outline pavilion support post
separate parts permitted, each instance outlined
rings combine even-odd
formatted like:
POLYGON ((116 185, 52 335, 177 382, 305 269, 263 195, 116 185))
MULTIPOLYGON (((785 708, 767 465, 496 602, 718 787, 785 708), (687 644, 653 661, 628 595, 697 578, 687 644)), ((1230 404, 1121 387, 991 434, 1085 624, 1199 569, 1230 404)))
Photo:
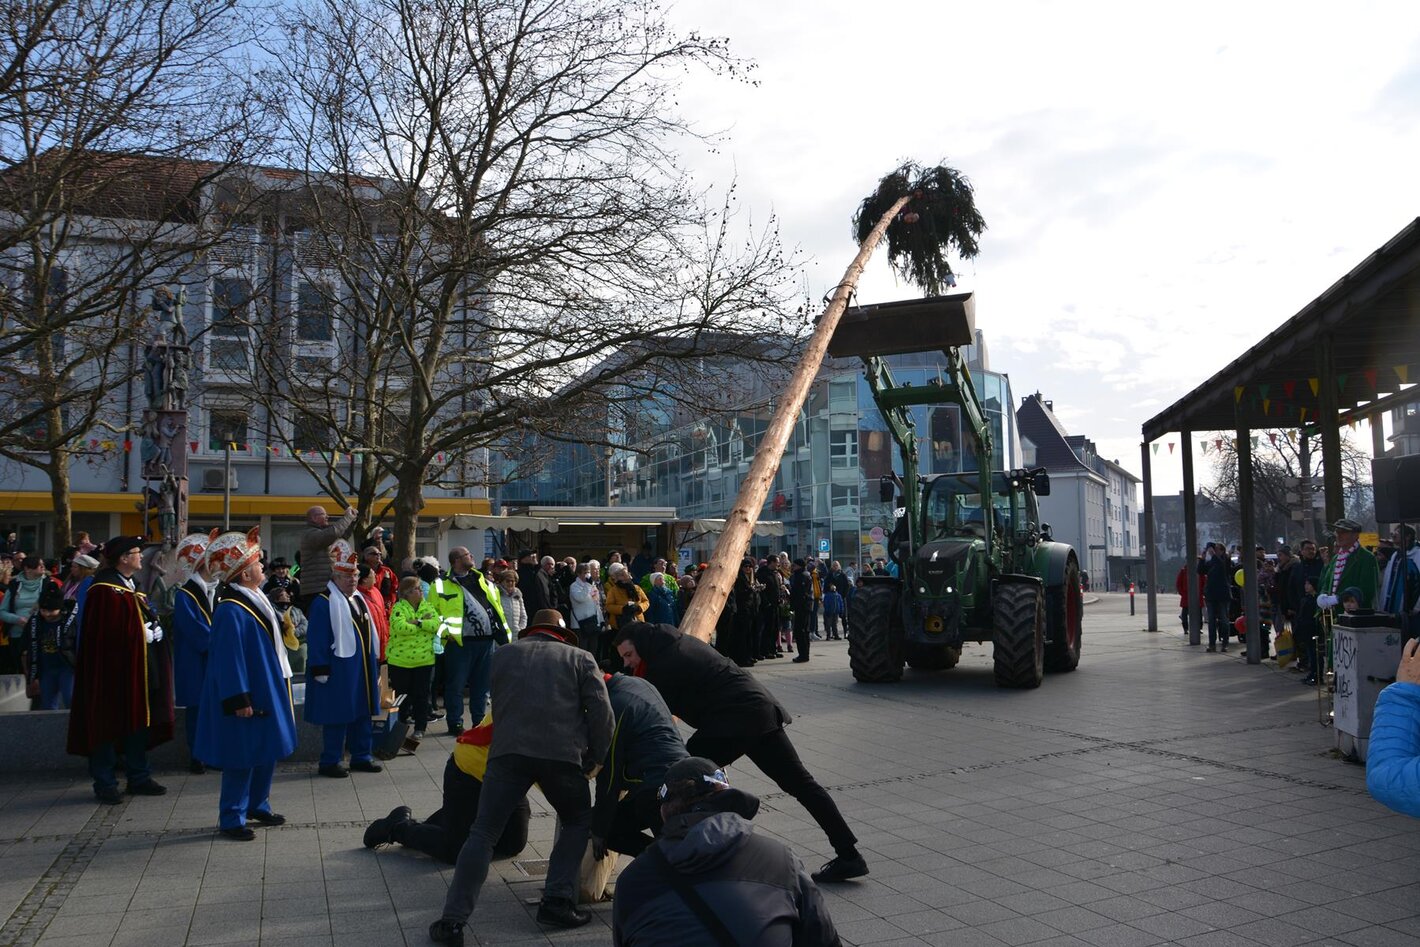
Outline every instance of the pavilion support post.
POLYGON ((1331 523, 1345 516, 1338 410, 1338 395, 1332 338, 1328 336, 1321 339, 1317 349, 1319 388, 1319 411, 1318 426, 1321 439, 1323 483, 1324 487, 1326 523, 1331 523))
MULTIPOLYGON (((1373 457, 1385 457, 1386 447, 1383 419, 1385 411, 1378 411, 1368 417, 1372 438, 1373 457)), ((1381 536, 1387 536, 1389 523, 1378 523, 1378 531, 1381 536)))
POLYGON ((1192 443, 1192 431, 1180 431, 1182 446, 1183 504, 1185 539, 1185 567, 1188 571, 1189 593, 1187 597, 1188 641, 1191 646, 1201 645, 1202 613, 1201 603, 1197 594, 1198 577, 1195 570, 1199 561, 1196 496, 1192 443))
POLYGON ((1241 525, 1240 565, 1244 575, 1243 590, 1243 610, 1246 620, 1246 657, 1249 664, 1261 663, 1262 649, 1256 551, 1256 529, 1254 511, 1254 486, 1250 430, 1240 425, 1236 433, 1236 453, 1238 465, 1238 495, 1241 525))
POLYGON ((1147 619, 1146 632, 1158 632, 1158 612, 1157 601, 1158 577, 1151 464, 1151 444, 1145 440, 1141 445, 1143 484, 1144 495, 1143 500, 1144 521, 1142 538, 1145 551, 1145 574, 1147 602, 1147 619))

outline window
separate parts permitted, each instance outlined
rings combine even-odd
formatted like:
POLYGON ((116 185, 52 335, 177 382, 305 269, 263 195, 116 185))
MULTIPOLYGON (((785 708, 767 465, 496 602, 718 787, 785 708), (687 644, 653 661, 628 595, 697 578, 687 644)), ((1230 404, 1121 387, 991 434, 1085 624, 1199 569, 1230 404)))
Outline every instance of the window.
POLYGON ((235 451, 246 451, 248 447, 248 413, 243 409, 232 407, 215 407, 208 410, 208 449, 217 452, 223 451, 227 443, 236 444, 235 451))
POLYGON ((835 512, 854 512, 858 511, 859 489, 858 485, 848 485, 832 484, 831 489, 831 509, 835 512))
POLYGON ((830 450, 831 466, 835 468, 855 468, 858 463, 858 430, 830 431, 830 450))
POLYGON ((299 412, 294 419, 291 446, 294 451, 327 451, 332 449, 333 439, 329 424, 314 415, 299 412))
POLYGON ((243 278, 215 278, 213 282, 212 308, 210 328, 211 339, 207 346, 210 367, 216 370, 242 373, 248 368, 248 309, 251 298, 250 284, 243 278), (239 340, 237 344, 230 344, 222 340, 239 340))
POLYGON ((296 333, 298 340, 312 342, 327 342, 333 339, 333 291, 330 286, 302 281, 298 289, 298 305, 296 317, 296 333))

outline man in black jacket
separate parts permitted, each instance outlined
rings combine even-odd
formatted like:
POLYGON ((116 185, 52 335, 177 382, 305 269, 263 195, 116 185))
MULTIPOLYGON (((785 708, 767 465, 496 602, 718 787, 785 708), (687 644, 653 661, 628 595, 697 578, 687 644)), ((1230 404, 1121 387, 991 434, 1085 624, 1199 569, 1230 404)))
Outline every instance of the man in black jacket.
POLYGON ((1205 576, 1204 594, 1209 626, 1209 642, 1206 650, 1210 652, 1220 649, 1226 653, 1229 636, 1229 611, 1231 600, 1232 579, 1235 568, 1222 543, 1208 543, 1197 567, 1198 574, 1205 576))
POLYGON ((794 641, 797 653, 793 661, 797 663, 806 663, 809 659, 810 623, 813 605, 811 578, 805 567, 804 559, 796 559, 793 563, 793 569, 789 581, 789 598, 792 615, 794 641))
POLYGON ((598 775, 591 829, 592 845, 595 856, 601 859, 608 849, 636 856, 653 840, 642 831, 648 829, 657 836, 662 824, 658 791, 670 766, 689 756, 685 743, 661 694, 645 680, 617 673, 606 675, 606 685, 614 720, 612 740, 603 768, 598 775))
POLYGON ((813 875, 815 881, 840 881, 868 874, 867 865, 855 846, 857 841, 830 795, 808 772, 784 729, 792 718, 759 681, 709 645, 670 626, 634 622, 620 628, 613 642, 629 671, 656 686, 672 712, 697 731, 687 743, 688 752, 715 760, 722 767, 745 755, 775 783, 804 806, 827 835, 837 855, 813 875))
POLYGON ((660 791, 665 827, 663 836, 621 873, 615 892, 612 916, 613 943, 619 947, 718 947, 727 943, 816 947, 837 947, 841 941, 818 890, 795 855, 779 841, 754 835, 751 821, 760 805, 755 796, 730 787, 723 771, 711 760, 691 757, 672 766, 660 791))

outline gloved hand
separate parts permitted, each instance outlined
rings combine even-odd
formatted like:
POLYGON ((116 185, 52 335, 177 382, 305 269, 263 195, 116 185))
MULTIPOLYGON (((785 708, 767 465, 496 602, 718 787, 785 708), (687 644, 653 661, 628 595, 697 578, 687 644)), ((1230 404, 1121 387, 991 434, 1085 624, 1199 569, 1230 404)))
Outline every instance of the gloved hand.
POLYGON ((329 675, 318 675, 314 677, 315 683, 323 684, 328 683, 329 679, 329 675))
POLYGON ((1334 608, 1339 602, 1338 596, 1329 594, 1319 594, 1316 599, 1318 608, 1334 608))
POLYGON ((163 638, 163 630, 160 624, 155 621, 150 621, 145 626, 145 641, 150 644, 160 642, 163 638))
POLYGON ((607 843, 605 839, 596 835, 591 835, 590 838, 592 853, 595 859, 599 861, 607 856, 608 852, 607 843))

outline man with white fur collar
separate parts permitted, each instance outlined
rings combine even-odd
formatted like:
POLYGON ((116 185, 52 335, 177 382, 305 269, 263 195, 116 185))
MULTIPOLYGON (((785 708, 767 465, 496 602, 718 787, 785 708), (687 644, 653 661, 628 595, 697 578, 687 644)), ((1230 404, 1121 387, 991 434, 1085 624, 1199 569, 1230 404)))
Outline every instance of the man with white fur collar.
POLYGON ((293 700, 290 685, 292 675, 276 614, 261 589, 264 578, 257 529, 245 534, 229 533, 212 540, 204 560, 213 578, 227 583, 213 612, 208 655, 208 667, 199 704, 196 746, 197 758, 223 767, 218 823, 222 835, 241 842, 255 838, 248 821, 270 826, 282 825, 286 819, 271 810, 269 799, 275 763, 293 753, 297 742, 293 700))
POLYGON ((177 547, 177 562, 185 580, 178 590, 174 600, 174 696, 176 704, 185 708, 185 726, 190 772, 204 774, 207 768, 194 750, 201 697, 206 674, 212 619, 218 580, 212 573, 205 554, 210 543, 221 533, 215 529, 208 534, 194 533, 184 538, 177 547))
POLYGON ((357 555, 348 542, 340 540, 330 547, 331 580, 308 599, 307 682, 305 697, 305 720, 324 727, 324 742, 318 769, 321 776, 344 778, 350 773, 341 763, 347 749, 350 755, 350 769, 365 772, 380 772, 383 768, 372 759, 372 718, 379 710, 378 662, 380 642, 367 606, 356 587, 357 555))

